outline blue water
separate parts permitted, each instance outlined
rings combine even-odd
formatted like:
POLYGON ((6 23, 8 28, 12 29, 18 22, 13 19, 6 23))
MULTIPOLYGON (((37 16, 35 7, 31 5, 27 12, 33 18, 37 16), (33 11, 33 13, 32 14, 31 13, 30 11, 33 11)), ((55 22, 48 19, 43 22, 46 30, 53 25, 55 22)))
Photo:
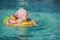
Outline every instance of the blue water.
POLYGON ((60 14, 58 12, 58 14, 54 12, 50 13, 51 12, 38 12, 26 10, 28 11, 28 17, 36 21, 36 23, 40 26, 35 27, 37 26, 30 26, 22 28, 20 27, 9 27, 3 24, 3 19, 7 16, 14 14, 17 10, 15 9, 1 9, 0 12, 0 40, 60 40, 60 14))

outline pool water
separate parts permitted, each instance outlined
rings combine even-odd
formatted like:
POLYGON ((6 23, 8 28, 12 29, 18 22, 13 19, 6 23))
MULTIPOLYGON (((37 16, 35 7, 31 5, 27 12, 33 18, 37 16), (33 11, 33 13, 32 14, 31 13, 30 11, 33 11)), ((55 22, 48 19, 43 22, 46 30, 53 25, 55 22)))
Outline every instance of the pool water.
POLYGON ((28 11, 27 9, 28 13, 28 17, 36 21, 36 23, 40 26, 32 26, 24 27, 24 28, 17 26, 19 27, 9 27, 3 24, 3 19, 7 16, 9 16, 13 14, 18 10, 15 9, 1 9, 0 12, 0 40, 60 40, 60 14, 47 12, 42 12, 28 11))

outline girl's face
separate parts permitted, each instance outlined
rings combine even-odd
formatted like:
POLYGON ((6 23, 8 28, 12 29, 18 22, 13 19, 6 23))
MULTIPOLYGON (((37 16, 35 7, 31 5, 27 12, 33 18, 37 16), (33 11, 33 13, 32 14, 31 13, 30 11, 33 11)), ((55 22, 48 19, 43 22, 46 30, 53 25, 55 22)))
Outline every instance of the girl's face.
POLYGON ((12 15, 11 20, 15 20, 17 19, 13 16, 12 15))

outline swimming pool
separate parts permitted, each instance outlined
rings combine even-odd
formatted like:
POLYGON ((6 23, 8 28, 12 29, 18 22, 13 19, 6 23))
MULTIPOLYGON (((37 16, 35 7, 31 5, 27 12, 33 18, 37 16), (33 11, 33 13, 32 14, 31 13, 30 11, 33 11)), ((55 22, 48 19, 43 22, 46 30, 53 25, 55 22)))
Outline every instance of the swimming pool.
POLYGON ((60 14, 47 12, 42 12, 28 11, 27 9, 28 13, 28 17, 36 21, 36 23, 40 26, 35 27, 37 26, 31 26, 23 28, 19 27, 9 27, 3 24, 3 19, 7 16, 14 14, 17 10, 15 9, 1 9, 0 12, 0 40, 60 40, 60 14))

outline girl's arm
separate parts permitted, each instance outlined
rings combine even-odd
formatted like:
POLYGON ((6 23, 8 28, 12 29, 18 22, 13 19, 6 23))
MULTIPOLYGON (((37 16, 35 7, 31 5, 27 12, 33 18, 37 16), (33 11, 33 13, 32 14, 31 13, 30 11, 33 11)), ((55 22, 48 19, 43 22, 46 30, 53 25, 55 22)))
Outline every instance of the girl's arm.
POLYGON ((34 20, 31 20, 35 26, 38 26, 34 20))

